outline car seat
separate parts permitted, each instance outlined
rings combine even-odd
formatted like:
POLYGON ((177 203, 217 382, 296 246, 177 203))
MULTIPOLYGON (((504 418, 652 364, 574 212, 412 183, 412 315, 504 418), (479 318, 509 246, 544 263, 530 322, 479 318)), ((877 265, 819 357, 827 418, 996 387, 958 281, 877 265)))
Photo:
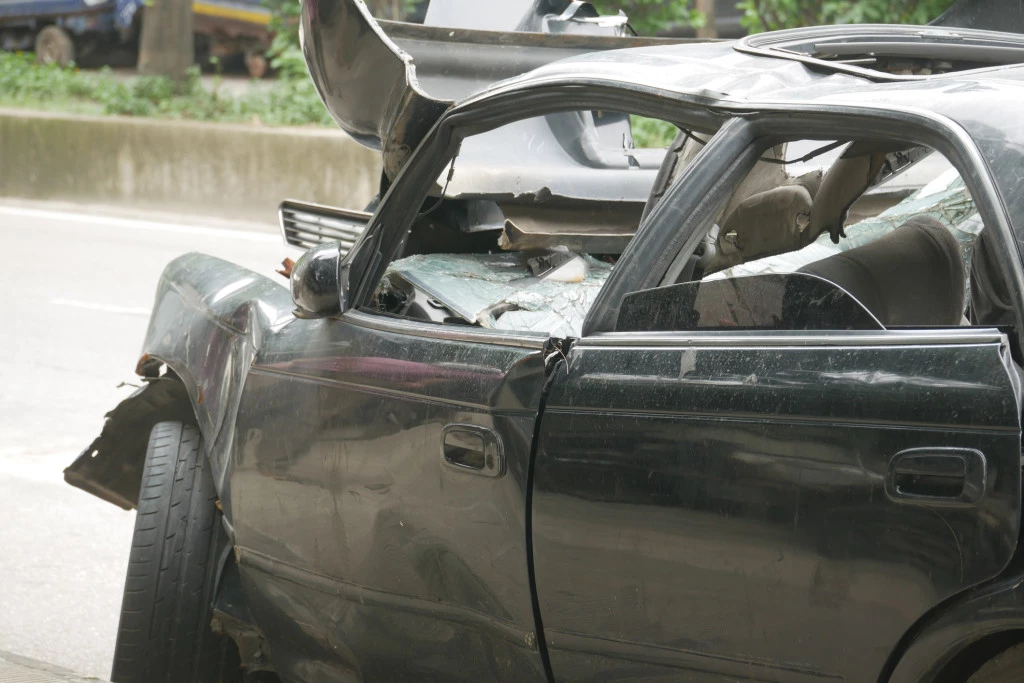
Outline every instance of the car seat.
POLYGON ((796 272, 818 276, 840 287, 855 297, 885 326, 944 326, 961 325, 965 301, 965 275, 957 240, 937 219, 927 216, 916 216, 892 232, 872 242, 804 266, 796 272))
POLYGON ((998 247, 990 229, 984 228, 976 240, 972 264, 970 284, 971 300, 969 317, 974 325, 1011 325, 1016 323, 1016 316, 1014 310, 1013 298, 1003 276, 996 251, 998 247))

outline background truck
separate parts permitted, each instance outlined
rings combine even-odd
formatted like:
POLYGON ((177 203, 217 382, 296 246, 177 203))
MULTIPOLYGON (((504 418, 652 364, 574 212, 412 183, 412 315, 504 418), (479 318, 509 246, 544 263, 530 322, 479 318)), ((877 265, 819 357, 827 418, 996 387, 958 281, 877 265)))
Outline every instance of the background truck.
MULTIPOLYGON (((65 65, 84 58, 103 55, 117 49, 137 50, 142 13, 143 0, 0 0, 0 47, 6 50, 34 50, 40 62, 65 65)), ((256 78, 262 77, 268 68, 264 54, 270 43, 270 12, 256 0, 195 0, 193 4, 195 40, 197 61, 201 63, 214 56, 221 58, 239 54, 243 56, 249 74, 256 78)))

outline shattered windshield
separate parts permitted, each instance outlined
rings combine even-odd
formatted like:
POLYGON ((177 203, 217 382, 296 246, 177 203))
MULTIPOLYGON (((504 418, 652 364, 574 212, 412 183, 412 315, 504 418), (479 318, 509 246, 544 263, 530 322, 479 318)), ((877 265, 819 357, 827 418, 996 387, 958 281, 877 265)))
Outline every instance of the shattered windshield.
POLYGON ((534 257, 522 251, 496 254, 443 254, 415 255, 393 262, 386 272, 384 290, 411 292, 418 289, 427 295, 426 304, 437 309, 445 308, 463 321, 494 329, 541 331, 558 336, 579 336, 585 316, 611 271, 612 266, 589 255, 581 255, 563 251, 534 257))
MULTIPOLYGON (((636 232, 658 170, 651 157, 674 163, 673 177, 694 158, 707 139, 684 130, 671 141, 672 154, 653 146, 638 154, 631 116, 589 113, 543 117, 510 125, 507 131, 523 156, 576 161, 572 174, 525 173, 521 164, 485 164, 486 154, 502 128, 467 140, 409 233, 400 257, 390 264, 375 293, 376 311, 444 324, 472 325, 488 329, 530 331, 561 337, 580 336, 586 318, 619 257, 636 232), (529 135, 532 125, 544 134, 529 135)), ((797 140, 770 148, 737 187, 702 243, 688 256, 681 255, 665 277, 664 286, 705 281, 703 299, 722 289, 711 283, 726 280, 739 287, 739 278, 806 272, 830 280, 886 325, 915 318, 893 314, 902 299, 891 291, 880 298, 863 274, 847 282, 835 263, 841 253, 857 260, 882 261, 906 250, 906 272, 919 267, 918 285, 945 271, 940 255, 925 258, 921 242, 933 228, 912 228, 923 220, 949 234, 942 241, 957 264, 956 290, 933 320, 955 325, 971 313, 974 244, 984 227, 973 200, 956 169, 935 150, 891 140, 835 141, 797 140)), ((1000 299, 991 287, 980 295, 987 301, 1000 299)), ((800 324, 826 324, 803 316, 800 324)))
POLYGON ((454 159, 445 168, 408 235, 399 258, 390 264, 375 291, 375 310, 443 324, 475 325, 486 329, 532 331, 563 337, 579 336, 586 316, 618 258, 635 233, 658 172, 679 130, 667 122, 610 111, 579 111, 552 114, 526 119, 465 139, 454 159))

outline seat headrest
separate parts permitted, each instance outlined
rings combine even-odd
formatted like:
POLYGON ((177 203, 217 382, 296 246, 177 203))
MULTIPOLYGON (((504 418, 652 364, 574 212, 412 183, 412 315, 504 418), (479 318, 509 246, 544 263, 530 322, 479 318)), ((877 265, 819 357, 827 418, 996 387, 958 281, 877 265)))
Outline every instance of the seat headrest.
POLYGON ((911 219, 889 234, 870 243, 807 265, 798 271, 824 278, 843 288, 861 302, 886 326, 936 326, 959 325, 962 320, 965 297, 965 276, 957 239, 937 220, 928 216, 919 216, 911 219))
POLYGON ((806 227, 812 204, 812 196, 805 186, 795 184, 770 189, 747 198, 736 207, 720 230, 715 257, 705 266, 705 273, 712 273, 734 265, 794 250, 800 245, 801 233, 806 227))
POLYGON ((830 234, 833 242, 838 244, 840 236, 845 236, 844 226, 850 207, 869 188, 885 160, 884 154, 878 153, 871 155, 863 155, 850 158, 843 157, 837 160, 825 174, 819 189, 814 198, 810 221, 806 234, 805 243, 809 243, 827 230, 830 234))

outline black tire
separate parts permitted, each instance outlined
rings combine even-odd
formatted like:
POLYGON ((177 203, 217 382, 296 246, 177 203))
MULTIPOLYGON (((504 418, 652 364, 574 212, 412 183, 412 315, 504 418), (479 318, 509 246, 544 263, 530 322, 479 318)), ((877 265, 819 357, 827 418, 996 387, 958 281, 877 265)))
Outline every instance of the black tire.
POLYGON ((212 604, 219 546, 224 547, 223 533, 209 464, 201 449, 201 437, 196 427, 171 421, 155 424, 149 440, 128 567, 111 677, 115 683, 187 683, 220 680, 221 640, 211 630, 212 604))
POLYGON ((65 68, 75 60, 74 44, 70 35, 61 27, 54 25, 49 25, 39 31, 35 39, 35 50, 36 60, 42 64, 51 64, 56 63, 65 68))
POLYGON ((997 655, 986 663, 968 679, 968 683, 1018 683, 1024 679, 1024 643, 1010 648, 997 655))

